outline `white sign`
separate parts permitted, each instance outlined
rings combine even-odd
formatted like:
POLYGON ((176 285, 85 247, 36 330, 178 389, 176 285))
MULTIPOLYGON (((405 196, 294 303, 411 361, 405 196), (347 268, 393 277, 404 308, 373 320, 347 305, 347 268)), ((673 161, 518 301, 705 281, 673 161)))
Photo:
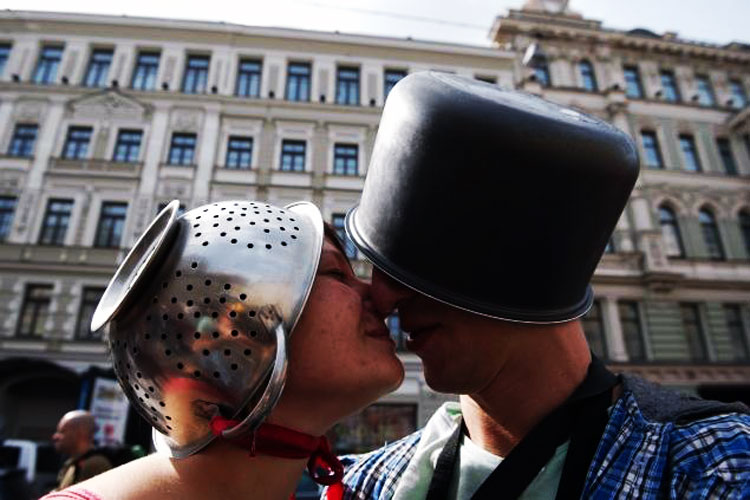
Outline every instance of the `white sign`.
POLYGON ((124 441, 129 410, 129 402, 116 380, 96 377, 94 381, 90 410, 96 420, 97 428, 95 439, 99 445, 107 445, 122 444, 124 441))

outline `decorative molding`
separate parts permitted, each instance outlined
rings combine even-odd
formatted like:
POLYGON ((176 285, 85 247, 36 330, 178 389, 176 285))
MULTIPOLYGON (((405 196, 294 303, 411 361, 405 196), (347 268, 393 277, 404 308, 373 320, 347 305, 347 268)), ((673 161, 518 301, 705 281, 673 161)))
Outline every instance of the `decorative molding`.
POLYGON ((737 384, 746 385, 750 377, 750 365, 720 365, 716 366, 708 365, 618 365, 609 366, 615 372, 637 375, 651 381, 666 385, 688 385, 692 386, 701 384, 718 385, 732 385, 737 384))
POLYGON ((74 118, 89 118, 113 120, 144 120, 150 117, 153 107, 134 98, 124 95, 120 91, 112 89, 106 89, 71 100, 67 104, 68 113, 74 118))

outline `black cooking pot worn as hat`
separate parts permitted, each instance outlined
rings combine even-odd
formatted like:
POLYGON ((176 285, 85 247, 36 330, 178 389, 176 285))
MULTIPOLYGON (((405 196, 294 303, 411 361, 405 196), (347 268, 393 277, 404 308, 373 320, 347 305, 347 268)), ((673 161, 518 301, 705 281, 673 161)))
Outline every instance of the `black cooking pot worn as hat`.
POLYGON ((528 94, 445 73, 425 72, 409 75, 392 88, 384 108, 360 204, 347 214, 346 231, 357 246, 377 267, 409 287, 448 304, 501 319, 542 323, 567 321, 585 314, 593 302, 590 280, 638 176, 638 154, 630 137, 607 122, 528 94))

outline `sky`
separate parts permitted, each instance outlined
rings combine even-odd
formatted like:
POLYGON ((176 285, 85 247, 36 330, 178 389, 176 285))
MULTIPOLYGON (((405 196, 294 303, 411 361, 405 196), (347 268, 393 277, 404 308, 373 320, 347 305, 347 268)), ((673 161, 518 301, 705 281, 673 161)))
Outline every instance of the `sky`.
MULTIPOLYGON (((129 0, 125 1, 75 0, 3 0, 4 8, 14 10, 41 10, 215 21, 255 26, 270 26, 364 34, 485 46, 489 45, 488 33, 496 16, 506 14, 509 8, 520 8, 526 0, 239 0, 182 1, 166 0, 129 0)), ((603 21, 605 27, 620 29, 646 28, 660 34, 666 31, 676 31, 681 38, 723 44, 732 41, 750 42, 750 0, 570 0, 570 8, 588 18, 603 21)))

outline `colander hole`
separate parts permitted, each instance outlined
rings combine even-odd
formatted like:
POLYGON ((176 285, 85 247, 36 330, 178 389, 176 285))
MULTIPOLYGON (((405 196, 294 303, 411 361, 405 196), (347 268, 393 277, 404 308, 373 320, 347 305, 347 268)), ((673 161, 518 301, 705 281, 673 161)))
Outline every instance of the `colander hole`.
POLYGON ((194 228, 198 228, 200 225, 201 224, 197 223, 193 225, 194 228))
POLYGON ((181 333, 177 333, 176 335, 176 339, 179 340, 183 338, 183 335, 181 333))
POLYGON ((164 402, 161 401, 158 403, 160 407, 164 407, 166 406, 164 402))
POLYGON ((172 420, 171 416, 167 416, 169 415, 165 416, 165 419, 170 421, 172 420))
POLYGON ((148 388, 149 392, 153 392, 152 393, 156 390, 155 389, 153 386, 149 386, 148 388))
POLYGON ((168 425, 167 424, 166 428, 171 431, 172 429, 172 427, 168 425))
POLYGON ((281 226, 279 228, 280 231, 285 231, 285 227, 281 226))
POLYGON ((186 303, 186 304, 188 307, 192 307, 194 303, 193 300, 188 300, 186 303))
POLYGON ((168 321, 168 315, 166 314, 165 313, 162 317, 162 319, 166 321, 167 319, 168 321))
POLYGON ((274 212, 271 210, 267 210, 267 213, 271 214, 274 212))
POLYGON ((196 219, 196 220, 201 219, 201 216, 197 216, 196 219))
POLYGON ((218 338, 220 335, 218 331, 214 331, 212 334, 213 338, 218 338))
POLYGON ((219 300, 219 302, 223 304, 224 303, 226 302, 226 298, 225 297, 221 297, 219 300))
POLYGON ((221 232, 220 235, 221 237, 225 237, 226 236, 226 232, 221 232))
POLYGON ((229 242, 231 242, 231 244, 236 244, 238 240, 237 239, 233 239, 229 242))
POLYGON ((236 317, 237 314, 236 311, 231 311, 229 314, 229 316, 233 318, 236 317))
POLYGON ((214 378, 220 378, 220 373, 218 372, 214 372, 213 374, 214 378))
POLYGON ((291 235, 292 240, 293 239, 297 239, 298 238, 294 235, 291 235))
POLYGON ((240 226, 236 226, 235 225, 234 230, 238 231, 240 230, 240 226))
POLYGON ((244 355, 246 356, 250 356, 251 354, 251 350, 249 349, 245 349, 244 351, 244 355))
POLYGON ((198 267, 198 263, 196 262, 192 262, 190 267, 194 269, 198 267))
POLYGON ((213 317, 211 318, 218 318, 219 315, 218 312, 214 312, 216 311, 212 312, 211 316, 213 317))
POLYGON ((235 337, 238 336, 239 332, 236 330, 232 330, 231 333, 231 335, 235 337))
POLYGON ((244 293, 241 293, 239 297, 239 298, 241 298, 239 299, 244 301, 247 297, 248 296, 244 293))
POLYGON ((238 365, 233 363, 233 364, 230 365, 230 367, 232 370, 236 370, 238 369, 238 365))
POLYGON ((166 349, 164 352, 166 356, 170 356, 171 355, 171 351, 170 349, 166 349))
POLYGON ((247 209, 247 207, 242 207, 241 209, 244 211, 248 210, 247 209))
POLYGON ((246 214, 244 213, 238 214, 242 217, 246 217, 246 214))
POLYGON ((132 366, 128 363, 126 363, 127 370, 128 369, 132 368, 130 367, 132 366))
POLYGON ((194 318, 199 318, 201 317, 201 313, 199 312, 195 312, 194 314, 194 318))
POLYGON ((142 378, 142 376, 141 372, 137 372, 136 374, 137 378, 142 378))
POLYGON ((251 249, 255 246, 251 243, 248 243, 247 246, 247 248, 251 249))
POLYGON ((200 339, 201 335, 200 332, 195 332, 194 334, 194 338, 196 339, 200 339))
POLYGON ((177 317, 178 319, 182 319, 184 318, 184 314, 182 313, 178 313, 177 317))
POLYGON ((204 349, 202 352, 204 356, 208 356, 210 355, 210 351, 208 349, 204 349))
POLYGON ((147 399, 150 399, 150 395, 146 393, 144 393, 143 397, 147 399))
POLYGON ((193 290, 193 285, 190 284, 186 286, 186 290, 191 291, 193 290))
POLYGON ((265 218, 264 217, 263 222, 267 223, 270 222, 269 219, 265 218))
POLYGON ((295 231, 299 231, 299 227, 296 226, 293 228, 295 231))
POLYGON ((250 313, 248 313, 250 317, 255 317, 256 315, 256 311, 252 310, 250 311, 248 312, 250 313))
POLYGON ((134 347, 132 350, 132 352, 134 355, 138 353, 138 351, 137 347, 134 347))
POLYGON ((202 233, 198 232, 199 233, 195 233, 195 236, 196 238, 201 236, 202 233))
POLYGON ((183 273, 179 270, 175 272, 176 277, 180 277, 182 274, 183 273))
POLYGON ((204 241, 202 244, 202 246, 208 246, 209 242, 208 241, 204 241))
POLYGON ((254 330, 250 332, 250 336, 252 337, 256 337, 257 335, 257 331, 254 331, 254 330))
POLYGON ((226 356, 230 356, 231 354, 231 350, 229 349, 225 349, 224 351, 224 355, 226 356))
POLYGON ((183 363, 179 362, 181 363, 177 363, 177 369, 182 370, 184 367, 183 363))
POLYGON ((147 315, 146 318, 147 321, 150 321, 151 320, 151 316, 149 315, 147 315))
POLYGON ((225 290, 229 290, 231 287, 231 285, 227 283, 225 283, 223 287, 225 290))
POLYGON ((257 215, 260 215, 260 212, 259 211, 255 211, 253 212, 257 215))
POLYGON ((220 215, 214 215, 213 218, 215 218, 215 219, 220 217, 218 216, 220 215))
POLYGON ((152 420, 155 421, 157 421, 157 418, 154 416, 152 416, 152 420))
POLYGON ((141 403, 145 402, 144 401, 142 397, 140 397, 138 398, 141 403))
POLYGON ((293 218, 289 218, 289 221, 293 222, 296 220, 293 218))
POLYGON ((281 244, 283 246, 287 246, 287 243, 284 241, 282 241, 281 244))
POLYGON ((222 207, 221 210, 221 211, 225 211, 226 209, 226 207, 222 207))
POLYGON ((157 303, 158 301, 157 297, 155 297, 152 299, 152 303, 157 303))
POLYGON ((161 336, 160 336, 162 340, 166 340, 167 336, 166 334, 161 334, 161 336))
POLYGON ((205 298, 204 299, 204 304, 209 304, 211 301, 211 299, 207 297, 205 298))
POLYGON ((270 229, 264 229, 264 231, 263 229, 264 233, 270 233, 270 229))
POLYGON ((219 225, 219 223, 215 223, 214 222, 213 227, 218 227, 219 225))
POLYGON ((201 372, 199 370, 195 370, 193 373, 194 377, 199 378, 201 376, 201 372))
POLYGON ((144 337, 146 340, 150 340, 151 336, 151 335, 147 333, 147 334, 144 335, 144 337))
POLYGON ((228 217, 226 220, 228 221, 232 221, 234 219, 232 217, 228 217))
POLYGON ((267 244, 265 245, 266 249, 271 249, 272 247, 272 245, 271 244, 267 244))
POLYGON ((168 283, 167 282, 163 282, 162 285, 163 288, 167 288, 168 287, 168 283))
POLYGON ((251 221, 249 224, 252 226, 256 225, 255 221, 251 221))
POLYGON ((172 302, 170 303, 174 303, 173 304, 177 302, 177 298, 176 297, 172 297, 170 301, 172 302))
POLYGON ((203 212, 205 212, 203 213, 208 212, 209 209, 204 209, 203 212))
POLYGON ((138 384, 135 384, 134 382, 133 386, 135 390, 139 390, 140 389, 138 384))

